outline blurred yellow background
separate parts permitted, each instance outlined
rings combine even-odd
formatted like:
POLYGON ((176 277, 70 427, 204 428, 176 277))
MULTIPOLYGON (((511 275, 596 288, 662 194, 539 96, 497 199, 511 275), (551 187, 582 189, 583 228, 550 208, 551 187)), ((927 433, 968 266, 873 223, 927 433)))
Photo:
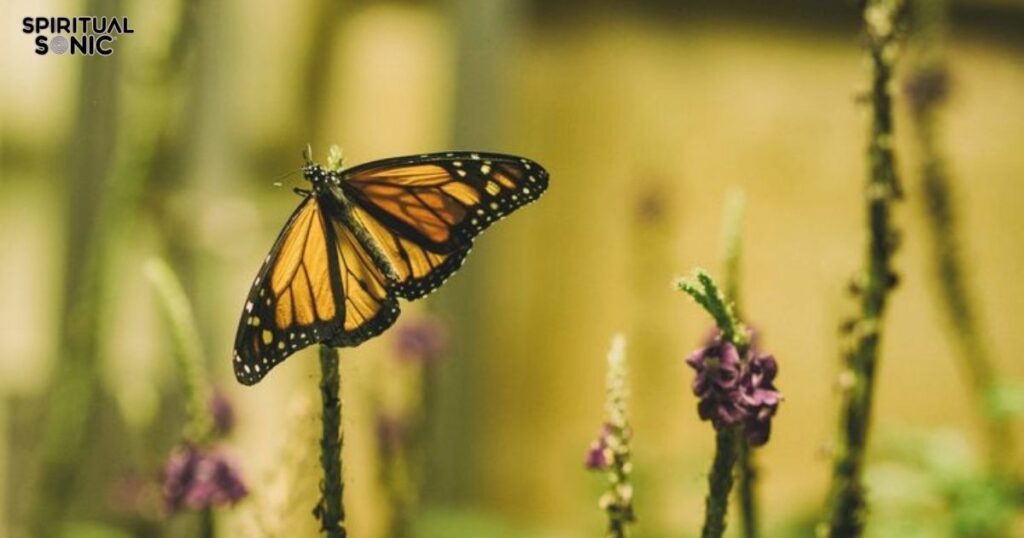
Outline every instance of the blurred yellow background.
MULTIPOLYGON (((108 232, 98 342, 101 386, 126 432, 163 429, 162 445, 128 444, 127 452, 166 453, 182 423, 177 379, 162 318, 141 268, 147 258, 166 255, 180 274, 198 319, 212 375, 237 404, 239 428, 228 444, 247 476, 252 495, 218 521, 226 535, 306 536, 316 532, 318 406, 316 350, 300 352, 251 389, 234 382, 229 359, 238 314, 253 275, 296 201, 294 176, 275 189, 279 176, 298 166, 307 141, 322 160, 330 143, 341 144, 348 164, 451 148, 521 153, 545 165, 552 176, 548 194, 481 237, 463 269, 423 304, 403 304, 403 321, 428 310, 447 322, 453 352, 438 366, 423 504, 435 509, 480 514, 510 536, 596 537, 604 524, 596 502, 602 479, 582 470, 582 456, 603 421, 604 359, 612 334, 625 332, 631 371, 639 536, 690 536, 699 528, 713 443, 711 427, 697 419, 685 357, 707 333, 711 321, 671 282, 697 265, 720 274, 722 205, 730 190, 744 192, 743 310, 781 366, 778 384, 785 396, 769 445, 759 451, 765 520, 770 529, 816 513, 824 505, 837 413, 838 323, 852 308, 843 290, 861 261, 864 242, 861 196, 867 116, 856 100, 866 82, 855 7, 792 3, 772 15, 747 3, 700 9, 495 1, 315 3, 186 2, 195 23, 184 39, 187 53, 168 79, 161 60, 181 20, 179 3, 11 1, 3 8, 0 174, 0 432, 0 534, 21 532, 22 486, 40 431, 31 424, 32 404, 52 398, 68 272, 69 215, 77 203, 68 184, 75 151, 108 137, 116 163, 130 159, 133 143, 157 130, 170 139, 141 193, 101 180, 92 184, 114 193, 134 203, 108 232), (128 15, 137 33, 121 38, 111 59, 34 55, 30 37, 12 30, 22 15, 85 13, 90 6, 128 15), (111 103, 81 101, 83 71, 114 61, 111 103), (99 109, 114 116, 92 129, 77 123, 99 109)), ((964 250, 985 336, 1005 377, 1024 378, 1020 324, 1024 181, 1024 9, 1013 3, 964 2, 948 48, 954 85, 943 136, 955 181, 964 250)), ((895 261, 901 277, 885 332, 873 436, 876 441, 907 430, 954 430, 969 444, 979 438, 934 286, 905 107, 899 101, 897 151, 907 193, 895 216, 905 239, 895 261)), ((374 452, 374 402, 397 398, 390 333, 341 354, 347 505, 352 536, 380 536, 384 517, 374 452)), ((92 518, 92 482, 76 484, 72 510, 92 518)))

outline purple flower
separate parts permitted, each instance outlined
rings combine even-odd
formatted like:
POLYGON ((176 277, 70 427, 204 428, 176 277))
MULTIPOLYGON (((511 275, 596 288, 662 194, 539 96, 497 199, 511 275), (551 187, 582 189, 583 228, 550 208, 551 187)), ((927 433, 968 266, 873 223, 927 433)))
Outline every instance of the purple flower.
POLYGON ((203 450, 191 444, 187 444, 171 454, 165 466, 163 474, 163 487, 164 499, 168 510, 172 513, 185 509, 195 510, 213 506, 233 504, 247 495, 248 491, 236 466, 219 449, 203 450))
POLYGON ((592 442, 586 454, 584 461, 585 468, 589 470, 606 470, 610 465, 608 437, 611 435, 611 430, 608 424, 604 424, 597 439, 592 442))
POLYGON ((748 351, 749 360, 744 364, 735 346, 718 337, 693 353, 685 360, 697 373, 693 383, 693 392, 699 398, 698 411, 701 420, 710 420, 717 430, 742 423, 745 437, 752 446, 760 446, 768 441, 771 429, 771 421, 782 398, 773 383, 777 372, 777 363, 772 355, 757 353, 752 346, 748 351))
POLYGON ((421 363, 425 365, 431 364, 443 357, 447 350, 448 337, 445 325, 437 318, 424 316, 405 323, 395 329, 395 346, 396 356, 402 360, 421 363))
POLYGON ((740 384, 742 392, 743 405, 748 413, 744 427, 746 436, 750 445, 757 446, 765 444, 769 439, 771 428, 771 420, 775 413, 782 398, 780 392, 776 388, 773 383, 777 370, 777 364, 773 356, 769 354, 754 355, 749 362, 740 384))
POLYGON ((745 419, 746 414, 738 397, 742 366, 737 349, 730 343, 719 340, 714 344, 698 349, 685 360, 697 373, 692 386, 694 394, 699 397, 698 412, 701 420, 711 420, 717 429, 734 425, 745 419))
POLYGON ((213 421, 213 426, 214 434, 218 436, 224 436, 228 434, 233 430, 236 420, 234 409, 230 400, 223 391, 214 389, 208 405, 213 421))

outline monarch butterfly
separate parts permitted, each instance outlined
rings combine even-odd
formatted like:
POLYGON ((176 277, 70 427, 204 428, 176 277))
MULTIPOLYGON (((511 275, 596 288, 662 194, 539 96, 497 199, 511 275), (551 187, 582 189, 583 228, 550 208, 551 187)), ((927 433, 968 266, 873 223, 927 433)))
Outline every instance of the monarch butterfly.
POLYGON ((548 186, 548 172, 534 161, 516 156, 478 152, 450 152, 384 159, 341 170, 329 170, 312 161, 307 147, 303 172, 313 189, 296 191, 304 197, 279 235, 255 279, 244 306, 235 341, 232 366, 239 383, 254 385, 271 369, 296 351, 317 342, 335 346, 355 346, 389 328, 399 316, 398 298, 417 299, 433 291, 461 266, 477 235, 515 209, 538 198, 548 186))

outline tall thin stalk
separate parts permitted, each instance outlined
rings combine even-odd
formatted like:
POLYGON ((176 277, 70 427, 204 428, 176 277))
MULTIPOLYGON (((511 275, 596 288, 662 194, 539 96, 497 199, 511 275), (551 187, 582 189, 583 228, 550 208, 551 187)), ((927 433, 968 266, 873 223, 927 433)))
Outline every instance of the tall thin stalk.
POLYGON ((897 233, 891 221, 891 205, 901 196, 893 151, 892 73, 899 51, 898 39, 905 4, 900 0, 868 0, 864 8, 865 33, 872 74, 870 95, 871 123, 868 150, 869 172, 865 188, 868 245, 863 273, 857 278, 855 288, 860 292, 860 313, 848 326, 850 343, 843 353, 846 369, 842 376, 844 393, 840 418, 839 442, 835 453, 827 528, 829 537, 842 538, 861 536, 864 527, 866 502, 863 474, 881 333, 887 299, 897 280, 890 263, 897 244, 897 233))
POLYGON ((216 535, 216 521, 213 509, 210 506, 202 509, 199 513, 200 522, 199 523, 199 538, 214 538, 216 535))
MULTIPOLYGON (((432 499, 444 502, 469 502, 479 481, 477 473, 465 471, 488 466, 472 448, 479 433, 479 420, 472 420, 464 402, 473 401, 480 360, 474 354, 483 352, 480 334, 485 332, 486 323, 476 313, 482 299, 488 292, 488 284, 482 276, 496 263, 489 251, 474 252, 473 265, 477 270, 463 272, 446 286, 445 292, 432 296, 428 301, 458 320, 458 338, 452 344, 451 358, 428 378, 428 390, 433 396, 430 412, 432 425, 426 443, 431 456, 425 467, 424 482, 430 485, 432 499)), ((451 146, 459 148, 477 148, 498 147, 505 130, 493 127, 507 124, 504 105, 510 86, 508 80, 511 52, 522 30, 520 14, 524 0, 446 0, 441 3, 453 26, 454 59, 456 68, 453 79, 451 146)))
POLYGON ((738 446, 742 437, 739 432, 737 427, 719 430, 716 436, 716 450, 709 477, 709 491, 705 501, 706 505, 705 519, 700 538, 720 538, 725 533, 728 504, 728 499, 734 483, 734 468, 737 460, 738 446))
POLYGON ((186 399, 188 422, 184 434, 185 440, 190 443, 207 443, 213 432, 213 422, 208 410, 211 392, 208 381, 203 370, 204 361, 198 329, 194 315, 185 292, 170 266, 161 258, 152 258, 145 263, 144 272, 156 291, 173 341, 174 356, 183 382, 186 399))
POLYGON ((601 441, 605 444, 607 463, 606 474, 608 481, 608 489, 600 499, 600 504, 607 514, 608 522, 606 534, 607 538, 626 538, 629 533, 629 526, 636 521, 636 517, 633 504, 633 487, 631 479, 632 468, 630 444, 632 433, 627 414, 627 404, 629 396, 628 375, 625 352, 625 336, 615 335, 607 358, 608 368, 606 382, 606 408, 607 420, 601 441))
MULTIPOLYGON (((151 258, 144 264, 144 273, 151 282, 168 327, 172 342, 173 353, 183 384, 188 420, 183 433, 184 446, 189 448, 208 447, 217 435, 214 419, 210 411, 211 391, 205 370, 202 349, 197 322, 182 284, 171 268, 162 258, 151 258)), ((213 538, 216 534, 216 516, 213 509, 213 503, 198 507, 197 536, 204 538, 213 538)), ((195 474, 187 478, 167 469, 176 467, 169 464, 165 469, 164 484, 166 489, 168 483, 178 484, 172 489, 174 498, 188 495, 177 490, 182 487, 179 482, 193 482, 186 488, 201 489, 194 484, 195 474)), ((247 491, 239 475, 233 473, 230 494, 232 504, 245 496, 247 491)), ((223 492, 228 491, 226 476, 214 481, 223 492)))
POLYGON ((320 389, 322 400, 322 411, 321 464, 324 476, 321 488, 321 499, 314 510, 314 514, 321 522, 321 530, 327 538, 344 538, 348 535, 345 526, 345 514, 343 502, 342 457, 343 436, 341 429, 341 411, 339 361, 337 349, 322 343, 319 350, 321 373, 320 389))
MULTIPOLYGON (((321 531, 329 538, 345 538, 347 534, 345 526, 345 514, 343 500, 344 486, 342 472, 342 455, 343 437, 341 426, 342 403, 340 397, 339 355, 337 349, 325 344, 321 344, 319 350, 321 377, 319 388, 321 393, 322 409, 321 464, 324 476, 321 486, 321 498, 314 510, 314 514, 321 522, 321 531)), ((342 153, 338 146, 332 145, 329 150, 326 166, 327 170, 339 170, 342 165, 342 153)))
MULTIPOLYGON (((120 53, 107 57, 82 57, 74 131, 68 139, 66 205, 69 209, 65 280, 59 348, 48 413, 44 420, 37 482, 28 518, 32 536, 50 536, 68 512, 89 444, 93 443, 103 395, 99 385, 99 353, 109 301, 107 293, 111 260, 124 230, 131 230, 141 193, 152 178, 156 154, 174 138, 171 128, 178 120, 167 103, 188 70, 182 68, 182 61, 195 42, 187 38, 195 25, 194 9, 201 0, 184 0, 179 3, 178 25, 166 44, 151 60, 156 66, 145 80, 127 85, 120 73, 126 60, 120 53)), ((82 9, 86 13, 122 13, 121 0, 89 0, 82 9)))
MULTIPOLYGON (((80 61, 77 108, 74 131, 67 140, 68 152, 67 183, 64 189, 68 209, 65 266, 67 268, 55 371, 48 401, 49 407, 42 428, 36 489, 28 516, 31 536, 52 536, 68 511, 79 474, 77 467, 90 442, 100 397, 99 376, 100 328, 102 324, 103 288, 108 261, 103 250, 107 228, 105 215, 110 206, 111 190, 110 173, 114 165, 119 113, 121 104, 117 91, 120 67, 119 55, 107 57, 83 57, 80 61)), ((85 13, 119 13, 121 5, 117 0, 91 0, 82 7, 85 13)))
POLYGON ((333 0, 314 1, 310 8, 313 28, 309 34, 309 40, 303 72, 303 83, 301 89, 303 96, 301 117, 303 121, 300 129, 313 141, 318 143, 329 134, 324 132, 326 108, 329 102, 327 89, 330 85, 332 71, 336 63, 337 49, 336 44, 343 30, 342 24, 344 15, 353 8, 353 2, 333 0))
POLYGON ((996 387, 993 360, 980 329, 968 276, 962 259, 956 208, 956 193, 941 145, 942 109, 949 90, 949 78, 944 49, 949 6, 947 0, 917 0, 914 4, 913 37, 914 49, 913 62, 904 88, 910 106, 913 131, 919 162, 919 177, 928 225, 933 270, 937 278, 935 288, 953 330, 957 351, 979 422, 983 425, 987 447, 989 468, 996 473, 1005 470, 1014 452, 1014 441, 1010 424, 1005 415, 994 412, 990 398, 996 387))
MULTIPOLYGON (((742 224, 745 205, 745 197, 741 191, 733 191, 727 196, 723 218, 723 235, 722 258, 724 281, 723 285, 725 297, 732 303, 738 317, 742 318, 741 299, 742 224)), ((736 469, 738 481, 737 492, 742 537, 755 538, 759 535, 758 511, 756 493, 756 485, 757 471, 753 448, 745 437, 739 436, 736 448, 736 469)))
POLYGON ((755 538, 759 536, 758 509, 756 490, 756 483, 758 471, 753 449, 745 438, 740 438, 737 450, 737 460, 736 464, 739 483, 737 488, 742 536, 746 538, 755 538))
MULTIPOLYGON (((734 470, 739 452, 739 446, 743 442, 742 425, 717 428, 716 441, 716 451, 709 475, 705 517, 701 538, 719 538, 724 534, 728 509, 728 499, 734 483, 734 470)), ((746 357, 750 342, 747 330, 740 321, 731 302, 728 302, 710 276, 704 270, 697 270, 695 280, 683 279, 678 282, 678 288, 689 295, 713 317, 724 341, 734 346, 740 357, 746 357)))
POLYGON ((382 371, 385 383, 393 383, 396 372, 404 381, 407 398, 399 408, 390 409, 381 401, 377 401, 377 447, 379 476, 388 508, 387 513, 386 535, 392 538, 409 538, 414 536, 414 522, 425 484, 422 479, 427 455, 424 445, 425 436, 431 425, 429 412, 432 393, 428 378, 433 375, 447 354, 448 335, 446 325, 438 318, 422 313, 417 318, 409 319, 395 328, 392 340, 394 344, 394 365, 399 371, 389 368, 382 371))

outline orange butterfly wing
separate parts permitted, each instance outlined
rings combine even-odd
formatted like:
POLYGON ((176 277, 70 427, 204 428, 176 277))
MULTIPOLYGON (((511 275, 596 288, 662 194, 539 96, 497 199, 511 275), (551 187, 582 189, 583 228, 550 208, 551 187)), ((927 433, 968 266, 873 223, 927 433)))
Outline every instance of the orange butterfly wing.
POLYGON ((356 205, 354 213, 384 250, 399 277, 395 290, 396 294, 407 299, 419 298, 440 286, 461 265, 472 246, 475 236, 517 208, 537 199, 548 186, 548 172, 534 161, 514 156, 488 153, 461 152, 396 158, 367 164, 343 172, 341 186, 344 192, 356 205))
POLYGON ((399 315, 397 303, 386 288, 384 275, 370 262, 366 251, 334 217, 335 203, 332 199, 308 196, 290 218, 260 270, 249 293, 236 336, 233 365, 237 380, 248 385, 256 383, 271 369, 293 353, 313 343, 326 342, 336 346, 354 346, 388 328, 399 315))
POLYGON ((345 223, 342 204, 328 189, 306 197, 289 219, 252 285, 236 336, 233 367, 239 381, 250 386, 264 377, 268 371, 293 353, 309 345, 322 342, 335 346, 354 346, 385 331, 400 315, 395 296, 414 300, 439 287, 463 262, 476 235, 515 209, 538 198, 548 186, 548 173, 534 161, 507 155, 465 152, 415 156, 377 161, 341 172, 340 188, 351 203, 351 213, 380 248, 394 272, 395 281, 389 279, 345 223))

